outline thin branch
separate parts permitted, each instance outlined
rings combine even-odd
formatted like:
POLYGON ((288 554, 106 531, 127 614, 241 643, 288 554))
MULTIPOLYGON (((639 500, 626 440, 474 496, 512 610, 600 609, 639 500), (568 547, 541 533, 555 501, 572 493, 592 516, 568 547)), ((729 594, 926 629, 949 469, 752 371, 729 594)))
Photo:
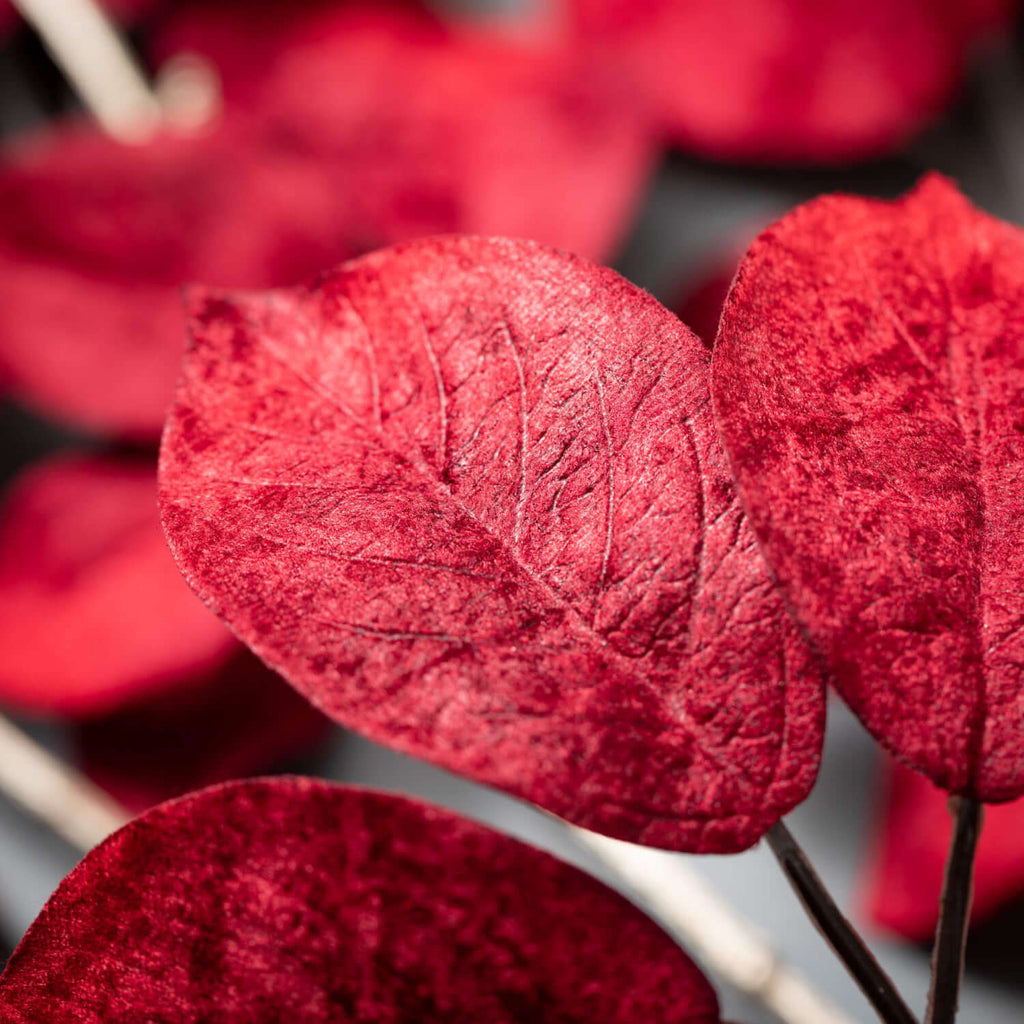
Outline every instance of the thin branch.
POLYGON ((77 771, 53 755, 4 716, 0 715, 0 791, 84 854, 130 819, 129 813, 77 771))
POLYGON ((916 1019, 897 991, 893 983, 847 919, 841 912, 787 827, 780 821, 769 831, 767 838, 772 851, 815 925, 846 967, 885 1024, 916 1024, 916 1019))
POLYGON ((812 988, 790 967, 781 960, 763 936, 719 898, 712 888, 679 857, 667 858, 663 852, 622 842, 574 827, 572 832, 581 845, 593 852, 642 902, 717 978, 764 1006, 786 1024, 853 1024, 849 1017, 812 988))
POLYGON ((117 30, 93 0, 12 0, 14 5, 34 28, 86 107, 108 133, 121 140, 131 142, 143 141, 155 132, 161 121, 161 104, 117 30))
POLYGON ((978 801, 964 797, 951 797, 950 810, 954 817, 954 828, 947 860, 932 962, 932 978, 925 1024, 953 1024, 957 1011, 960 985, 963 974, 969 915, 972 898, 975 854, 982 824, 982 806, 978 801))

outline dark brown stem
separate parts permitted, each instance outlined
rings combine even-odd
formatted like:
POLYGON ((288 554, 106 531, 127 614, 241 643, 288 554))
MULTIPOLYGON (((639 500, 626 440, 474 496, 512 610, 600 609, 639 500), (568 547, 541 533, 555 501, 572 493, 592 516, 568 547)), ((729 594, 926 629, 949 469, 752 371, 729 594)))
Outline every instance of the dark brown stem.
POLYGON ((969 915, 973 891, 974 860, 982 822, 982 806, 978 801, 965 797, 950 797, 950 810, 954 817, 954 828, 945 869, 944 881, 932 960, 932 980, 925 1024, 953 1024, 957 1011, 960 985, 963 972, 969 915))
POLYGON ((788 879, 815 925, 843 963, 885 1024, 917 1024, 916 1019, 897 991, 893 983, 850 923, 841 912, 787 827, 780 821, 766 834, 769 844, 788 879))

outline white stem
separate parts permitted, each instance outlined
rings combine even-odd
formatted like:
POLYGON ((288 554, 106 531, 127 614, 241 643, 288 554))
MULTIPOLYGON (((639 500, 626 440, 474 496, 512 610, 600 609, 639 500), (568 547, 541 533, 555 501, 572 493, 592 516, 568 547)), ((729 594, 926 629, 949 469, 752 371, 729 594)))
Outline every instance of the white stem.
POLYGON ((708 883, 679 857, 667 858, 662 852, 614 840, 582 829, 573 828, 576 839, 612 870, 654 915, 719 979, 771 1010, 784 1024, 855 1024, 849 1017, 810 987, 791 967, 781 961, 764 936, 723 902, 708 883))
POLYGON ((0 791, 84 854, 131 819, 129 813, 76 770, 53 755, 5 717, 0 714, 0 791))
POLYGON ((36 30, 50 54, 69 80, 83 103, 110 135, 127 142, 143 141, 152 135, 160 123, 161 109, 158 99, 117 30, 93 0, 11 0, 14 5, 36 30))

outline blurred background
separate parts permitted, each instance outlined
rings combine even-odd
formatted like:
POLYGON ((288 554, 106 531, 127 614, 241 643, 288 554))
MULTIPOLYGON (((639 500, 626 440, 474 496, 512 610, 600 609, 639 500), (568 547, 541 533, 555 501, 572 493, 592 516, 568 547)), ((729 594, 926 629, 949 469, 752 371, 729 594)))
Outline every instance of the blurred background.
MULTIPOLYGON (((137 68, 124 70, 82 2, 39 3, 34 24, 0 0, 0 706, 34 736, 131 810, 223 778, 286 768, 418 794, 527 838, 614 879, 550 817, 332 727, 242 649, 183 586, 166 550, 155 512, 156 447, 183 342, 180 287, 189 283, 258 288, 300 282, 339 261, 409 237, 453 231, 533 237, 607 263, 652 292, 710 342, 735 264, 757 232, 800 201, 833 190, 894 198, 930 169, 950 176, 984 210, 1024 224, 1024 33, 1012 0, 454 0, 378 3, 319 0, 110 0, 102 5, 137 68)), ((791 828, 915 1008, 924 1009, 930 941, 949 828, 943 797, 926 782, 893 767, 839 702, 832 703, 823 770, 812 798, 791 816, 791 828)), ((1024 805, 990 810, 981 851, 961 1020, 1011 1024, 1024 1013, 1024 805)), ((770 855, 761 847, 740 856, 684 859, 854 1021, 872 1021, 871 1011, 805 918, 770 855)), ((8 952, 81 853, 0 796, 0 931, 8 952)), ((720 984, 725 1018, 757 1024, 774 1018, 720 984)))

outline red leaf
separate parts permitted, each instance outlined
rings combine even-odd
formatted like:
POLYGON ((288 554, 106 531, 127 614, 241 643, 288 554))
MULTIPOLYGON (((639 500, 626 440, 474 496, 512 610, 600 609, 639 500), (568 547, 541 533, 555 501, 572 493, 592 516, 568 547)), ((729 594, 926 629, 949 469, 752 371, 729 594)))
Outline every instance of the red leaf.
POLYGON ((235 640, 189 591, 168 554, 156 512, 154 469, 95 457, 58 457, 28 471, 9 491, 0 520, 0 701, 27 711, 79 715, 115 708, 222 664, 235 648, 235 640))
POLYGON ((310 779, 282 778, 231 784, 186 797, 151 811, 94 850, 62 883, 22 942, 0 981, 0 1003, 10 1024, 152 1020, 238 1024, 270 1020, 301 1024, 359 1019, 404 1024, 463 1022, 601 1021, 611 1024, 713 1024, 720 1019, 714 993, 697 968, 659 928, 603 885, 545 854, 441 810, 393 796, 337 787, 310 779))
POLYGON ((12 389, 37 406, 85 426, 149 440, 157 435, 171 397, 184 342, 180 284, 200 277, 235 286, 293 282, 352 252, 341 240, 345 217, 334 186, 315 166, 282 152, 256 149, 250 137, 234 129, 192 139, 166 138, 145 146, 127 147, 76 127, 35 139, 35 147, 0 172, 0 362, 5 364, 12 389))
MULTIPOLYGON (((930 940, 935 933, 944 871, 951 836, 951 818, 947 806, 948 795, 934 787, 925 777, 897 763, 891 766, 887 779, 887 796, 882 831, 868 869, 864 897, 871 917, 882 926, 915 941, 930 940)), ((1024 798, 1011 803, 987 808, 975 863, 971 923, 977 923, 989 917, 1011 899, 1024 893, 1024 798)))
POLYGON ((298 693, 246 651, 240 649, 229 660, 204 674, 178 680, 173 689, 153 694, 106 715, 73 724, 72 737, 81 768, 122 805, 137 812, 189 790, 263 771, 319 742, 327 732, 329 721, 298 693))
POLYGON ((944 108, 959 82, 966 56, 981 30, 1009 26, 1015 4, 1008 0, 979 5, 973 0, 753 0, 567 0, 572 30, 593 59, 620 69, 628 88, 676 143, 714 158, 779 163, 810 161, 841 162, 873 156, 899 146, 944 108))
MULTIPOLYGON (((588 78, 541 56, 460 40, 413 10, 391 11, 346 4, 328 20, 270 37, 286 53, 276 64, 262 55, 271 43, 241 45, 265 90, 236 107, 221 129, 195 139, 164 139, 145 147, 128 147, 72 129, 36 141, 36 152, 0 172, 0 364, 6 364, 13 390, 29 403, 86 427, 139 438, 155 438, 166 412, 182 345, 179 285, 200 279, 226 288, 289 285, 349 257, 400 240, 455 230, 533 237, 584 253, 607 256, 625 232, 651 166, 653 151, 645 132, 588 78)), ((230 6, 242 41, 247 18, 230 6)))
POLYGON ((845 700, 882 744, 946 789, 998 802, 1024 793, 1024 599, 1024 522, 1020 481, 1024 476, 1024 321, 1019 310, 1024 280, 1024 233, 976 210, 946 181, 933 175, 898 203, 830 196, 801 207, 759 237, 742 263, 723 314, 714 357, 714 406, 743 500, 764 551, 799 621, 823 655, 845 700))
POLYGON ((650 297, 608 270, 528 243, 453 237, 415 243, 344 265, 309 289, 233 297, 195 296, 192 348, 162 451, 164 525, 186 577, 246 643, 335 719, 388 744, 527 798, 579 824, 651 845, 710 851, 748 847, 808 792, 816 772, 823 716, 822 688, 772 586, 739 510, 712 424, 707 391, 707 356, 694 336, 650 297))
POLYGON ((243 2, 193 4, 167 30, 158 52, 197 51, 219 67, 228 99, 267 118, 268 129, 330 162, 348 190, 357 193, 368 214, 366 249, 413 237, 408 230, 387 229, 392 220, 408 218, 408 208, 436 205, 444 215, 432 230, 523 236, 596 258, 610 257, 628 229, 657 154, 645 125, 638 123, 631 106, 613 100, 610 77, 599 67, 585 66, 568 50, 528 52, 522 47, 461 33, 441 23, 422 2, 272 3, 256 13, 243 2))

